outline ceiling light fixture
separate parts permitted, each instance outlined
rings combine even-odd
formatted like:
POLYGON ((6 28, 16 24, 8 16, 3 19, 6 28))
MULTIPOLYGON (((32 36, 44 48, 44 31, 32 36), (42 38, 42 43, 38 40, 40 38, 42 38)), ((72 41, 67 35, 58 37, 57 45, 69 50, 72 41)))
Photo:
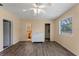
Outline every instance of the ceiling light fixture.
POLYGON ((40 3, 37 3, 32 5, 35 7, 32 8, 34 12, 34 14, 38 14, 37 15, 42 12, 44 13, 46 12, 42 9, 46 7, 45 5, 41 5, 40 3))
MULTIPOLYGON (((35 16, 36 15, 37 15, 42 12, 43 13, 44 13, 46 12, 42 9, 46 7, 47 6, 40 3, 34 3, 33 6, 35 6, 29 9, 29 10, 33 10, 35 16)), ((24 9, 23 8, 23 12, 29 11, 28 10, 24 9)))
POLYGON ((26 9, 21 10, 24 12, 26 12, 26 9))

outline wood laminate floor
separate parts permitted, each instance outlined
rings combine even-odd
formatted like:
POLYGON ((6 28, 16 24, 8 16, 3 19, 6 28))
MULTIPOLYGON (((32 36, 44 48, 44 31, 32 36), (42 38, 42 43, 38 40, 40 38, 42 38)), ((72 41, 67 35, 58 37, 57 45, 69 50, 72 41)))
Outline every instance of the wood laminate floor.
POLYGON ((0 53, 1 56, 74 56, 74 54, 73 54, 67 50, 57 43, 55 42, 49 42, 39 43, 25 42, 20 42, 8 48, 1 52, 0 53))

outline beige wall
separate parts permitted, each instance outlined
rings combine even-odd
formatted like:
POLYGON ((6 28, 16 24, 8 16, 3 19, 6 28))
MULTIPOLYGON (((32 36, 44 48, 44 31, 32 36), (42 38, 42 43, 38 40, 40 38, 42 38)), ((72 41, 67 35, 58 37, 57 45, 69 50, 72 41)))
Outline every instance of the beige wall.
POLYGON ((7 10, 0 7, 0 51, 4 50, 3 49, 3 19, 10 20, 12 23, 12 29, 13 27, 12 31, 13 33, 12 32, 13 38, 12 36, 13 41, 13 45, 14 44, 19 41, 19 22, 18 18, 17 18, 11 13, 7 11, 7 10))
POLYGON ((79 55, 79 25, 78 27, 79 23, 79 5, 76 6, 64 14, 55 21, 54 22, 54 26, 55 26, 54 30, 55 36, 54 34, 55 40, 56 41, 59 43, 72 52, 77 55, 79 55), (59 25, 59 20, 61 20, 67 17, 72 17, 72 32, 73 30, 72 34, 64 35, 59 35, 59 26, 58 23, 59 25))
POLYGON ((28 41, 26 34, 26 25, 30 23, 31 25, 32 23, 32 32, 43 32, 44 34, 45 30, 44 27, 45 29, 44 24, 46 23, 50 23, 51 25, 51 33, 50 31, 51 36, 50 37, 52 42, 54 39, 54 33, 53 32, 54 30, 52 21, 46 20, 47 19, 44 20, 40 19, 42 20, 35 19, 37 20, 33 19, 35 20, 28 20, 24 19, 26 20, 21 20, 21 34, 23 35, 19 36, 22 38, 19 40, 24 41, 28 41))
POLYGON ((51 21, 44 19, 46 20, 42 19, 40 20, 36 19, 32 20, 26 19, 22 19, 18 20, 18 18, 17 18, 11 13, 2 8, 0 8, 0 51, 3 50, 3 19, 6 19, 12 21, 13 25, 12 24, 13 28, 13 39, 12 37, 13 41, 13 45, 14 44, 20 40, 21 41, 29 41, 27 40, 26 31, 26 25, 30 23, 31 25, 32 23, 32 28, 33 32, 45 32, 45 31, 44 27, 45 29, 44 24, 46 23, 50 23, 51 25, 51 33, 50 31, 51 37, 50 35, 51 41, 55 41, 54 40, 58 42, 59 43, 72 52, 77 55, 79 55, 79 25, 78 27, 79 21, 79 5, 77 5, 77 6, 73 8, 66 13, 64 14, 55 21, 51 21), (72 28, 73 32, 72 35, 67 34, 69 35, 59 35, 59 31, 58 33, 59 29, 59 24, 58 24, 60 19, 61 21, 64 17, 65 19, 67 17, 72 17, 72 28))

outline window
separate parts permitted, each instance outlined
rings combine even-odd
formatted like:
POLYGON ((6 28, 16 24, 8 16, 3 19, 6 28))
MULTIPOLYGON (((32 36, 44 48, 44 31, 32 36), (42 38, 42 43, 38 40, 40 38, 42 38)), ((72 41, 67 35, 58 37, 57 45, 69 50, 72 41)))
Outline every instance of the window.
POLYGON ((60 34, 72 33, 72 17, 68 17, 70 18, 67 18, 63 20, 59 21, 59 34, 60 34))

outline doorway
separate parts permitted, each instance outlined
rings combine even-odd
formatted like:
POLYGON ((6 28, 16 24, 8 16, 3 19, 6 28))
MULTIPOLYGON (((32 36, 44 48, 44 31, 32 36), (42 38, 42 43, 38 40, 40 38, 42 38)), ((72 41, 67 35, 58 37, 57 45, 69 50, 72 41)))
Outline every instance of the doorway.
POLYGON ((3 47, 4 49, 10 47, 11 45, 11 21, 5 20, 3 20, 3 47))
POLYGON ((46 24, 45 25, 45 41, 50 41, 50 24, 48 23, 46 24))
POLYGON ((32 39, 32 24, 27 24, 27 37, 28 41, 31 41, 32 39))

